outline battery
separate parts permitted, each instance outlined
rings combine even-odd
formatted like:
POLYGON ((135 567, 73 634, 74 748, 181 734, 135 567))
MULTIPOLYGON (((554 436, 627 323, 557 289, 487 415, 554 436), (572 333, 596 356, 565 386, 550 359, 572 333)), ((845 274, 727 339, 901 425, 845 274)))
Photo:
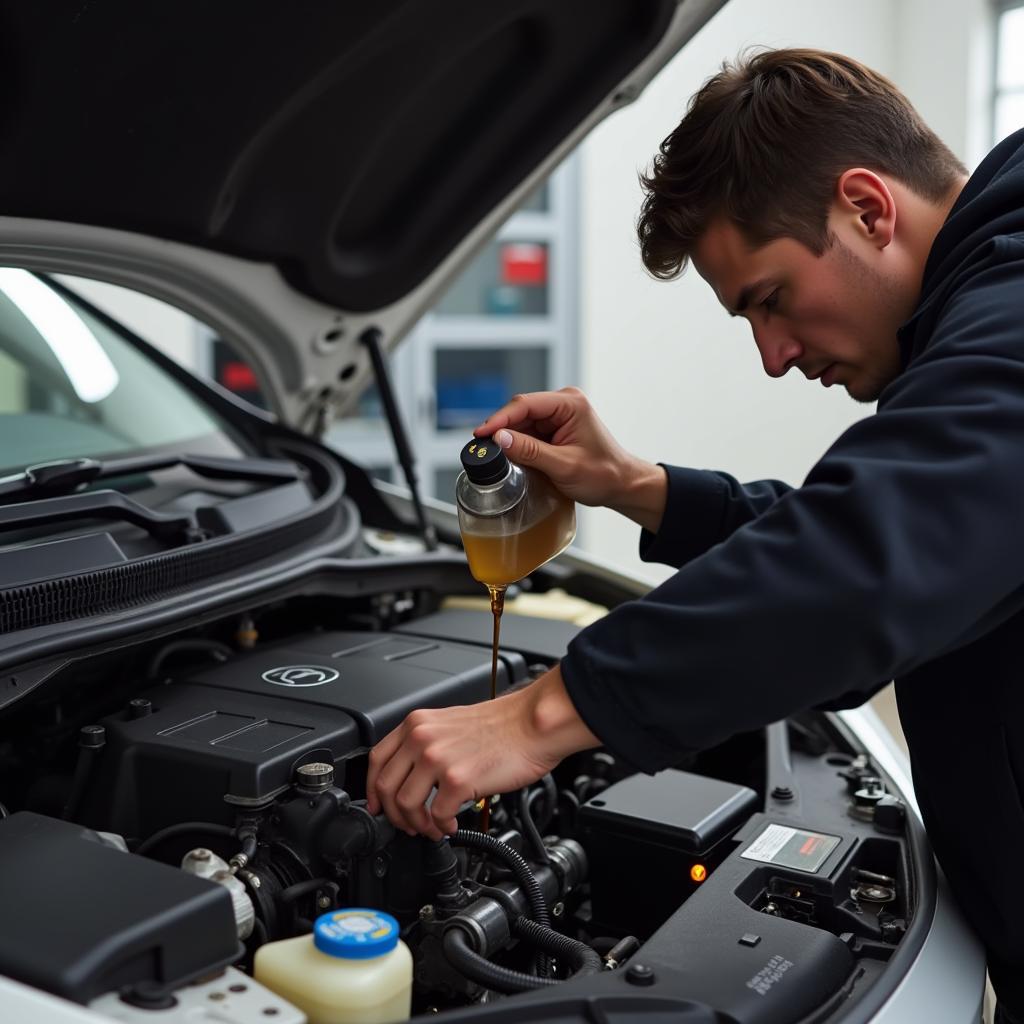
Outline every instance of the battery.
POLYGON ((580 837, 588 856, 592 909, 592 934, 633 935, 646 940, 704 880, 729 851, 728 839, 760 806, 756 792, 747 787, 670 768, 653 775, 637 774, 614 784, 587 801, 579 810, 580 837))

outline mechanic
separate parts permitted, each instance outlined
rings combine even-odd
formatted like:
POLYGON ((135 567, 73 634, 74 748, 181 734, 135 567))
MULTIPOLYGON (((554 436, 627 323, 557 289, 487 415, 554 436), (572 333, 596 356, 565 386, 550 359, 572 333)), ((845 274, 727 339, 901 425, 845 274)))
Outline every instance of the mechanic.
POLYGON ((621 605, 577 635, 559 667, 495 702, 413 713, 371 752, 369 804, 409 831, 436 837, 455 828, 454 814, 464 801, 530 784, 571 753, 601 744, 637 768, 651 773, 678 763, 688 754, 808 708, 856 706, 894 677, 916 792, 931 843, 960 903, 986 944, 1001 1021, 1024 1019, 1024 803, 1024 671, 1024 130, 1000 142, 971 177, 891 82, 850 58, 807 49, 750 54, 707 81, 655 158, 638 225, 643 262, 657 278, 675 278, 691 260, 730 315, 747 318, 767 374, 778 378, 792 368, 878 408, 839 437, 795 490, 773 480, 741 485, 727 474, 647 464, 619 448, 578 389, 516 396, 475 431, 494 435, 513 461, 539 468, 576 501, 615 508, 641 525, 641 555, 679 570, 645 597, 621 605))

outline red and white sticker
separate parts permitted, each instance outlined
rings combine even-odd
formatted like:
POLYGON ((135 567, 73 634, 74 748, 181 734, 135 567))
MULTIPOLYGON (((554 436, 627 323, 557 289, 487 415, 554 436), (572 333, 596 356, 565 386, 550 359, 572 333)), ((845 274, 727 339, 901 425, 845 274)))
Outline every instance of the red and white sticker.
POLYGON ((769 824, 740 856, 748 859, 815 873, 819 870, 829 855, 840 842, 841 838, 776 824, 769 824))

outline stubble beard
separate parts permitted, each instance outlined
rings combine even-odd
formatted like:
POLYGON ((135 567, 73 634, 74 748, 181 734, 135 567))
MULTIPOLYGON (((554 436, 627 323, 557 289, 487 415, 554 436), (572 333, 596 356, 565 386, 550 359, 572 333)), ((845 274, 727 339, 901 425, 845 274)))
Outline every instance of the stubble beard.
MULTIPOLYGON (((899 284, 896 278, 866 263, 837 237, 833 242, 837 255, 858 285, 858 302, 864 307, 874 307, 885 312, 879 319, 886 324, 899 324, 906 318, 901 313, 902 302, 899 284)), ((899 342, 893 327, 891 334, 891 353, 882 353, 891 357, 880 373, 871 374, 865 367, 845 388, 851 399, 858 404, 871 404, 877 401, 883 391, 899 373, 899 342)), ((886 334, 890 334, 888 328, 883 328, 886 334)))

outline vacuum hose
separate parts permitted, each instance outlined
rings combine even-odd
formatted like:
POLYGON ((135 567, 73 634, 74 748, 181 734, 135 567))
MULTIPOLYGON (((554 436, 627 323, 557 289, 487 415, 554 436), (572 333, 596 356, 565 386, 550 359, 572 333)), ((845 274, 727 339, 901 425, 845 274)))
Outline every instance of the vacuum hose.
MULTIPOLYGON (((538 925, 550 929, 551 919, 539 882, 525 859, 512 847, 487 834, 470 830, 459 829, 449 839, 451 846, 462 846, 491 854, 504 862, 516 877, 527 899, 533 919, 538 925)), ((537 956, 536 965, 538 976, 546 979, 550 973, 550 964, 547 956, 542 953, 537 956)))
MULTIPOLYGON (((444 955, 458 971, 471 980, 489 989, 507 994, 513 994, 537 989, 561 983, 555 979, 531 975, 495 964, 476 953, 471 947, 467 935, 456 925, 445 931, 443 942, 444 955)), ((512 925, 515 934, 563 960, 573 968, 572 978, 598 973, 602 970, 603 963, 597 952, 586 945, 530 920, 521 915, 512 925)))
POLYGON ((491 854, 500 860, 512 871, 523 890, 531 909, 531 915, 537 924, 550 928, 551 918, 539 882, 525 859, 512 847, 489 835, 475 831, 459 829, 450 838, 451 846, 460 846, 491 854))
POLYGON ((187 834, 198 833, 233 839, 235 835, 234 829, 223 825, 207 822, 196 821, 175 824, 167 827, 151 835, 135 848, 134 853, 141 855, 147 855, 158 846, 167 840, 187 834))
POLYGON ((532 814, 531 803, 531 797, 540 793, 540 791, 530 792, 526 787, 519 792, 519 814, 524 832, 534 850, 536 859, 543 864, 550 864, 550 857, 544 845, 540 832, 532 814))

